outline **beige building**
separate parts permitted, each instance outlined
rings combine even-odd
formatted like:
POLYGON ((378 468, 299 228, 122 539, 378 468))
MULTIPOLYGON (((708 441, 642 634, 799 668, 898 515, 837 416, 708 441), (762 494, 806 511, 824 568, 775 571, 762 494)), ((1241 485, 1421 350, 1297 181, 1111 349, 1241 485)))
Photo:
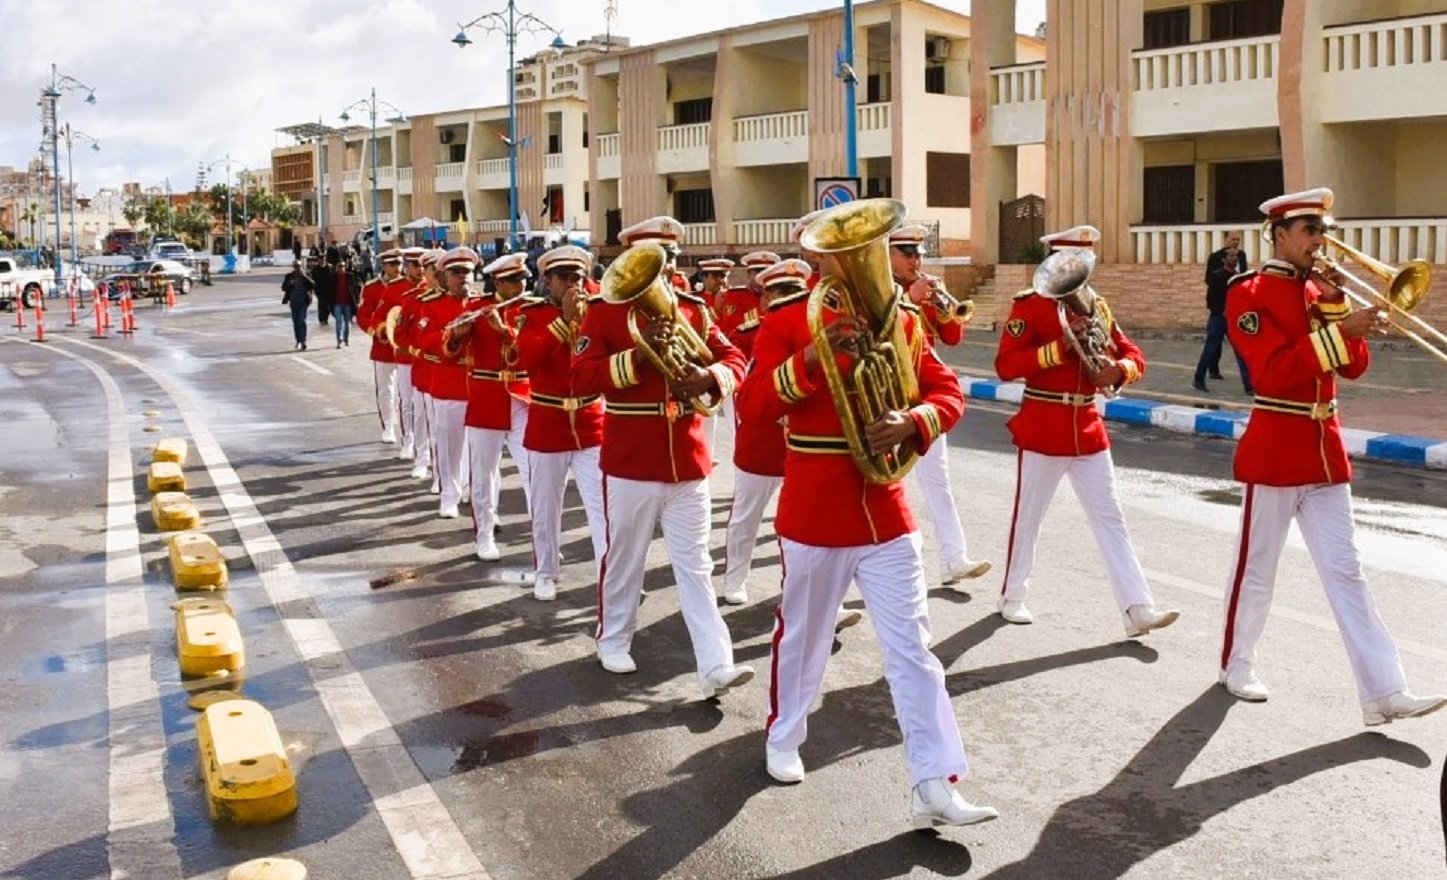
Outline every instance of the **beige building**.
MULTIPOLYGON (((1121 298, 1132 325, 1200 324, 1203 262, 1230 230, 1243 230, 1252 266, 1262 259, 1257 203, 1282 192, 1326 184, 1335 190, 1342 238, 1392 263, 1419 257, 1439 266, 1447 262, 1447 169, 1439 160, 1447 134, 1447 0, 1231 0, 1206 3, 1175 0, 1048 0, 1046 61, 1021 57, 1013 37, 1014 0, 975 4, 972 91, 981 110, 973 134, 972 201, 978 216, 970 249, 978 264, 1001 262, 994 285, 1005 294, 1028 283, 1026 267, 1003 265, 1021 256, 1002 251, 999 217, 980 213, 1025 191, 1015 176, 1015 151, 1044 144, 1046 159, 1046 227, 1091 223, 1103 230, 1101 286, 1121 298)), ((1425 308, 1439 320, 1447 314, 1447 271, 1438 271, 1438 289, 1425 308)))

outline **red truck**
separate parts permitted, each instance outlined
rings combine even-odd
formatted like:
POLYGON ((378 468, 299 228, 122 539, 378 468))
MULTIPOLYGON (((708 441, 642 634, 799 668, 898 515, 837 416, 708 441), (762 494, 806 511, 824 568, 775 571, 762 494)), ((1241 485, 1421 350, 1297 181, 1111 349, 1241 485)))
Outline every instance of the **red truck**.
POLYGON ((117 228, 108 233, 104 240, 103 247, 104 255, 114 255, 128 253, 139 246, 137 234, 134 230, 123 228, 117 228))

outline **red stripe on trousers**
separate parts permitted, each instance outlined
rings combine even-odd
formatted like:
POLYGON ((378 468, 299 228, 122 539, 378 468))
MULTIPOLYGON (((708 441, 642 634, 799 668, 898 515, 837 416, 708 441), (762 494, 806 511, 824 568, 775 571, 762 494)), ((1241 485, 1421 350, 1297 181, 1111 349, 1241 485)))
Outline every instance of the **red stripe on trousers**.
POLYGON ((609 550, 611 546, 611 532, 609 527, 607 475, 604 475, 602 481, 603 511, 604 516, 605 546, 604 554, 599 566, 599 575, 597 591, 598 623, 595 641, 601 638, 604 618, 604 581, 606 577, 606 569, 609 550))
POLYGON ((778 702, 778 682, 779 648, 784 632, 783 603, 783 587, 787 572, 787 560, 781 541, 778 541, 781 561, 780 600, 775 610, 776 626, 772 640, 771 651, 770 713, 765 726, 766 738, 779 713, 778 702))
POLYGON ((1235 624, 1240 592, 1246 569, 1250 538, 1250 529, 1254 492, 1254 485, 1248 484, 1246 488, 1240 544, 1238 550, 1238 560, 1228 607, 1221 661, 1221 670, 1226 670, 1233 645, 1235 624))
POLYGON ((1005 572, 1001 590, 1002 597, 1006 590, 1014 554, 1015 536, 1021 492, 1021 485, 1023 481, 1023 449, 1017 449, 1017 481, 1012 512, 1012 518, 1007 548, 1007 559, 1005 572))

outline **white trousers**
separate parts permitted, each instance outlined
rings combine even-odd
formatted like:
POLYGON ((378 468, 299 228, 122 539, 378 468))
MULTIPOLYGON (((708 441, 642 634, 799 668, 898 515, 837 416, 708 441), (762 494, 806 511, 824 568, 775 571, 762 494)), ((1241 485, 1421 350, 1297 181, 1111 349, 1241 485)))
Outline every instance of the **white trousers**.
POLYGON ((1361 701, 1374 700, 1405 689, 1405 676, 1398 651, 1377 610, 1363 573, 1355 541, 1349 483, 1290 487, 1247 485, 1240 534, 1225 593, 1224 637, 1221 659, 1222 670, 1255 662, 1255 647, 1266 624, 1279 562, 1292 520, 1296 521, 1325 591, 1347 652, 1361 701))
POLYGON ((781 598, 775 617, 771 704, 766 736, 769 744, 784 750, 797 749, 806 739, 808 713, 819 692, 834 639, 835 616, 852 580, 859 586, 884 655, 886 676, 903 738, 908 769, 913 784, 935 777, 967 776, 968 764, 940 661, 928 650, 930 624, 918 533, 914 532, 880 544, 841 548, 812 546, 781 538, 784 575, 781 598))
POLYGON ((561 452, 530 451, 530 500, 536 576, 561 577, 560 551, 562 514, 567 480, 570 471, 582 501, 593 544, 595 567, 601 566, 607 546, 603 497, 603 477, 600 468, 600 447, 561 452))
POLYGON ((481 541, 484 536, 490 536, 497 523, 501 478, 500 467, 503 448, 505 443, 519 472, 527 503, 531 506, 529 472, 531 454, 521 445, 526 426, 528 406, 526 402, 512 398, 512 429, 502 430, 466 427, 467 444, 470 467, 469 485, 476 540, 481 541))
POLYGON ((708 548, 710 496, 707 480, 672 483, 629 480, 606 475, 603 482, 607 544, 600 575, 598 645, 601 653, 622 653, 630 651, 644 578, 646 556, 655 524, 661 522, 664 542, 674 573, 681 611, 692 642, 699 679, 718 666, 734 663, 730 634, 719 612, 710 582, 712 563, 708 548))
POLYGON ((430 419, 430 408, 431 395, 413 386, 413 400, 411 410, 413 418, 412 425, 412 437, 414 444, 414 467, 430 468, 432 461, 432 437, 430 419))
POLYGON ((939 546, 939 559, 942 567, 951 566, 961 567, 968 558, 966 539, 950 484, 948 452, 945 435, 941 435, 930 446, 914 467, 919 487, 924 497, 939 546))
POLYGON ((725 545, 726 551, 724 581, 726 591, 734 591, 744 586, 754 554, 760 522, 770 501, 781 485, 782 477, 759 475, 735 467, 734 492, 727 525, 725 545))
POLYGON ((432 479, 430 489, 431 494, 441 494, 438 459, 439 454, 438 445, 438 415, 436 405, 437 399, 429 393, 423 395, 423 402, 425 407, 430 453, 430 460, 432 464, 432 479))
POLYGON ((467 459, 465 417, 467 400, 433 399, 433 407, 435 420, 433 424, 435 451, 434 465, 440 491, 439 508, 444 510, 458 506, 461 500, 463 488, 464 470, 467 459))
POLYGON ((374 381, 377 410, 384 437, 398 438, 398 386, 395 363, 374 361, 374 381))
POLYGON ((412 364, 396 364, 396 374, 398 406, 401 415, 398 424, 399 441, 405 449, 414 449, 414 423, 415 419, 413 410, 415 393, 411 380, 412 364))
POLYGON ((1104 562, 1107 578, 1121 611, 1138 604, 1153 605, 1154 601, 1134 549, 1116 491, 1112 456, 1108 450, 1082 456, 1050 456, 1024 450, 1019 451, 1016 496, 1010 535, 1007 565, 1002 595, 1010 601, 1025 600, 1043 517, 1062 477, 1069 475, 1072 487, 1085 512, 1104 562))
POLYGON ((732 443, 735 438, 735 413, 734 398, 731 394, 723 399, 720 411, 711 418, 709 448, 712 459, 720 462, 724 460, 719 453, 719 443, 722 438, 729 438, 731 451, 732 443))

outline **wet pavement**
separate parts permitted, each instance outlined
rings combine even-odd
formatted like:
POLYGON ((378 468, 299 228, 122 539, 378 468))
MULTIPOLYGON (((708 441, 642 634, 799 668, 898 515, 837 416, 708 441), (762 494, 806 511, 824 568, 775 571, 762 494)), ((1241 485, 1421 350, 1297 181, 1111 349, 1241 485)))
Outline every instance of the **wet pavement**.
MULTIPOLYGON (((217 878, 246 858, 286 853, 323 878, 457 877, 425 861, 396 820, 436 799, 465 849, 495 878, 1184 877, 1436 877, 1444 861, 1436 796, 1447 746, 1447 714, 1365 730, 1330 611, 1298 537, 1287 546, 1261 656, 1271 702, 1238 705, 1213 684, 1223 585, 1241 501, 1230 475, 1230 441, 1112 426, 1125 514, 1159 602, 1183 610, 1179 624, 1138 642, 1124 640, 1079 503, 1063 486, 1045 523, 1031 600, 1037 624, 1011 628, 993 614, 1000 568, 960 592, 935 586, 930 601, 935 641, 974 768, 965 794, 1002 810, 998 822, 928 835, 908 832, 902 754, 874 637, 866 625, 840 635, 803 754, 810 776, 798 787, 773 786, 762 767, 770 628, 779 575, 777 550, 765 521, 747 606, 724 609, 740 662, 755 663, 760 678, 717 701, 701 702, 666 560, 657 544, 650 557, 632 677, 603 674, 593 656, 590 542, 574 494, 564 521, 565 581, 556 603, 537 603, 523 583, 532 558, 516 474, 505 459, 501 563, 473 559, 465 520, 438 520, 435 502, 378 441, 365 337, 339 351, 313 322, 310 352, 294 353, 275 275, 258 275, 197 290, 172 313, 141 307, 138 338, 90 343, 83 332, 59 330, 43 349, 0 330, 0 414, 11 453, 0 467, 0 692, 0 877, 104 878, 115 855, 114 802, 106 789, 117 743, 107 703, 106 398, 81 357, 118 383, 138 510, 139 544, 168 819, 157 828, 187 877, 217 878), (203 463, 194 446, 186 472, 207 527, 231 560, 230 600, 246 640, 247 668, 230 686, 270 708, 298 771, 300 811, 267 828, 219 829, 207 818, 185 685, 175 667, 169 570, 144 504, 146 449, 158 436, 188 436, 197 419, 215 436, 223 462, 203 463), (362 709, 339 712, 331 701, 340 688, 376 699, 386 726, 357 732, 362 709), (235 514, 243 490, 281 550, 265 552, 254 522, 235 514), (340 654, 297 638, 320 620, 334 631, 340 654), (397 740, 408 764, 380 783, 374 772, 397 740)), ((1399 641, 1409 679, 1421 690, 1447 690, 1447 474, 1361 462, 1355 487, 1362 558, 1383 616, 1399 641)), ((1003 426, 1011 407, 976 401, 952 436, 952 482, 974 554, 1003 562, 1016 459, 1003 426)), ((1172 361, 1194 364, 1191 340, 1145 340, 1154 378, 1168 388, 1172 361)), ((726 468, 714 476, 715 559, 720 557, 731 482, 726 468)), ((993 348, 982 343, 963 350, 964 367, 988 366, 993 348)), ((931 528, 924 521, 927 572, 935 569, 931 528)))

